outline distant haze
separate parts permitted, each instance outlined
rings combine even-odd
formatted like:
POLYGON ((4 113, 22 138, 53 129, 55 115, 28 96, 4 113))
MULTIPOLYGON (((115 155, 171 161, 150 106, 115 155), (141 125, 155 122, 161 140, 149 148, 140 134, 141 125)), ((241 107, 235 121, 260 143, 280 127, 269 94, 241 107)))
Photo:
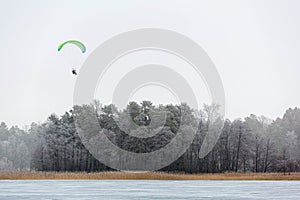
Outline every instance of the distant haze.
MULTIPOLYGON (((71 68, 77 66, 80 70, 80 65, 97 46, 114 35, 130 30, 147 27, 163 28, 176 31, 187 36, 198 43, 208 54, 216 65, 224 85, 226 98, 226 117, 232 119, 246 116, 252 113, 273 118, 280 117, 287 108, 300 105, 300 95, 299 90, 300 76, 300 1, 295 0, 241 1, 237 0, 219 1, 190 1, 162 0, 142 1, 137 0, 119 1, 32 1, 20 1, 2 0, 0 10, 0 57, 0 89, 1 93, 0 102, 0 121, 4 121, 9 125, 16 125, 23 126, 32 122, 44 121, 50 113, 62 114, 73 107, 73 92, 76 79, 71 73, 71 68), (74 60, 68 60, 73 56, 57 53, 57 45, 68 39, 79 39, 87 45, 87 53, 83 55, 74 53, 74 60)), ((167 96, 160 100, 166 103, 171 101, 167 96)), ((136 94, 136 98, 143 98, 136 94)))

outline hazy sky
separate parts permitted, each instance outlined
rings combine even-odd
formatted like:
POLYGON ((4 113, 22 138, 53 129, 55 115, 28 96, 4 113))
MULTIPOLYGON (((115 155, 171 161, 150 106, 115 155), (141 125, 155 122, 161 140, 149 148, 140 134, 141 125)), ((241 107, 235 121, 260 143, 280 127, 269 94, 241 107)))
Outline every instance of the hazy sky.
POLYGON ((0 8, 0 57, 0 89, 1 93, 0 102, 0 121, 4 121, 9 125, 24 125, 45 120, 50 113, 62 114, 73 106, 73 91, 76 78, 70 74, 70 67, 61 54, 57 53, 57 45, 64 40, 76 38, 84 42, 88 48, 87 54, 83 56, 79 55, 74 62, 81 62, 86 59, 89 53, 104 41, 117 34, 134 29, 148 27, 170 29, 186 35, 198 43, 208 54, 214 62, 220 74, 225 89, 226 99, 226 117, 231 118, 244 117, 252 113, 273 118, 281 116, 287 107, 300 106, 300 95, 299 91, 300 79, 300 1, 274 0, 264 1, 260 0, 254 1, 221 1, 154 0, 148 1, 132 0, 96 1, 38 1, 22 1, 2 0, 0 8))

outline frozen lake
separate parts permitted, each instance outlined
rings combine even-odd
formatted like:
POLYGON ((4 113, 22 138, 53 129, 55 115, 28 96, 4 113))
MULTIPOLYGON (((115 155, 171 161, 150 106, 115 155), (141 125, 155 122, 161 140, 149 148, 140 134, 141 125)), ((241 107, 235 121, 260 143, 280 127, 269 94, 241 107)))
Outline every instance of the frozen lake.
POLYGON ((300 199, 300 181, 131 181, 125 180, 89 181, 79 180, 81 181, 65 180, 29 180, 21 181, 0 181, 0 199, 14 200, 19 199, 33 200, 40 199, 94 199, 122 199, 126 200, 137 199, 286 199, 300 199))

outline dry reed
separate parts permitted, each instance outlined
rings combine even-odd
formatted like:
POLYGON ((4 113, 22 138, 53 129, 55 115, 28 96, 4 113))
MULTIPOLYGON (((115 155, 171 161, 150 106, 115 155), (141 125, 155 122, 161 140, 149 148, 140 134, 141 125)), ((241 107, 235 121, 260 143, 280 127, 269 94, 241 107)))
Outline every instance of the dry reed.
POLYGON ((95 172, 91 173, 81 172, 46 172, 24 171, 0 171, 0 180, 300 180, 300 173, 292 173, 288 174, 278 173, 226 173, 204 174, 192 174, 176 173, 154 172, 95 172))

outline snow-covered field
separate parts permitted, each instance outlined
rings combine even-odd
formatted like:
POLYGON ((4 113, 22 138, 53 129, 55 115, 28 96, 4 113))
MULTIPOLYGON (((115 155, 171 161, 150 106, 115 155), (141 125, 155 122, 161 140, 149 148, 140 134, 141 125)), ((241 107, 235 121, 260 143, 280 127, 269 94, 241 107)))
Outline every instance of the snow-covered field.
POLYGON ((123 180, 92 181, 54 180, 29 180, 21 181, 0 181, 0 200, 5 199, 9 200, 18 199, 34 200, 39 199, 121 199, 127 200, 138 199, 222 199, 300 199, 300 181, 151 181, 133 181, 123 180))

